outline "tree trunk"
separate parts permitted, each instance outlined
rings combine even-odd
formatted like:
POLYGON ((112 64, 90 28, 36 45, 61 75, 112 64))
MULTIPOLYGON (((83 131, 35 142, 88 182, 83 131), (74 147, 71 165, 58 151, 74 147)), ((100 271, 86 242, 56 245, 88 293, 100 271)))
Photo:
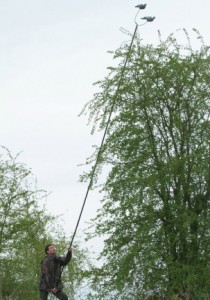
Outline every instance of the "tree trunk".
POLYGON ((2 293, 2 281, 0 279, 0 300, 3 300, 2 293))

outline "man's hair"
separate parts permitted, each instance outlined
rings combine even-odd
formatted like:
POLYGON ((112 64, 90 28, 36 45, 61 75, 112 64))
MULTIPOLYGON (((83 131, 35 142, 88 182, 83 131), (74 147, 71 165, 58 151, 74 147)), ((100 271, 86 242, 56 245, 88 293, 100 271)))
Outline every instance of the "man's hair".
POLYGON ((47 252, 50 245, 51 246, 53 244, 47 244, 45 247, 45 253, 48 254, 47 252))

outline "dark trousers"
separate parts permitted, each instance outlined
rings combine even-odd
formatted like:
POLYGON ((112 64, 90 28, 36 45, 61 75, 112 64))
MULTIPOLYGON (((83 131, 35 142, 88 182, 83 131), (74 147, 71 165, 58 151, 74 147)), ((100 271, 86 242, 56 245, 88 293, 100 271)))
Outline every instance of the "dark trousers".
MULTIPOLYGON (((61 300, 68 300, 68 298, 67 296, 64 292, 60 291, 59 291, 55 294, 53 294, 55 297, 61 300)), ((48 298, 48 292, 41 290, 40 291, 40 300, 47 300, 48 298)))

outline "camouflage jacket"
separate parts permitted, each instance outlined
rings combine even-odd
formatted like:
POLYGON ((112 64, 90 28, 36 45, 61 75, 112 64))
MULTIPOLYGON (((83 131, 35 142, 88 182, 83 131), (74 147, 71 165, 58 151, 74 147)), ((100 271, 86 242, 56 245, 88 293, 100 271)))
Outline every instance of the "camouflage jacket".
POLYGON ((40 290, 49 291, 53 288, 56 288, 61 291, 63 287, 60 276, 61 274, 61 268, 66 265, 68 264, 71 259, 72 255, 73 254, 69 251, 66 257, 51 256, 47 256, 42 260, 41 265, 41 274, 40 278, 39 287, 40 290))

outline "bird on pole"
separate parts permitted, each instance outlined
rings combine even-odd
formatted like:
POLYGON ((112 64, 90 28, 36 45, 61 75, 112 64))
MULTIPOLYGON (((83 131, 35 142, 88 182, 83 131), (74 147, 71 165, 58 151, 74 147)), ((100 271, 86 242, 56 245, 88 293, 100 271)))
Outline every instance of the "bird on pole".
POLYGON ((145 9, 146 8, 146 4, 138 4, 140 5, 136 5, 135 7, 141 9, 145 9))
POLYGON ((140 18, 147 21, 147 22, 151 22, 156 18, 154 17, 149 16, 147 17, 140 18))

